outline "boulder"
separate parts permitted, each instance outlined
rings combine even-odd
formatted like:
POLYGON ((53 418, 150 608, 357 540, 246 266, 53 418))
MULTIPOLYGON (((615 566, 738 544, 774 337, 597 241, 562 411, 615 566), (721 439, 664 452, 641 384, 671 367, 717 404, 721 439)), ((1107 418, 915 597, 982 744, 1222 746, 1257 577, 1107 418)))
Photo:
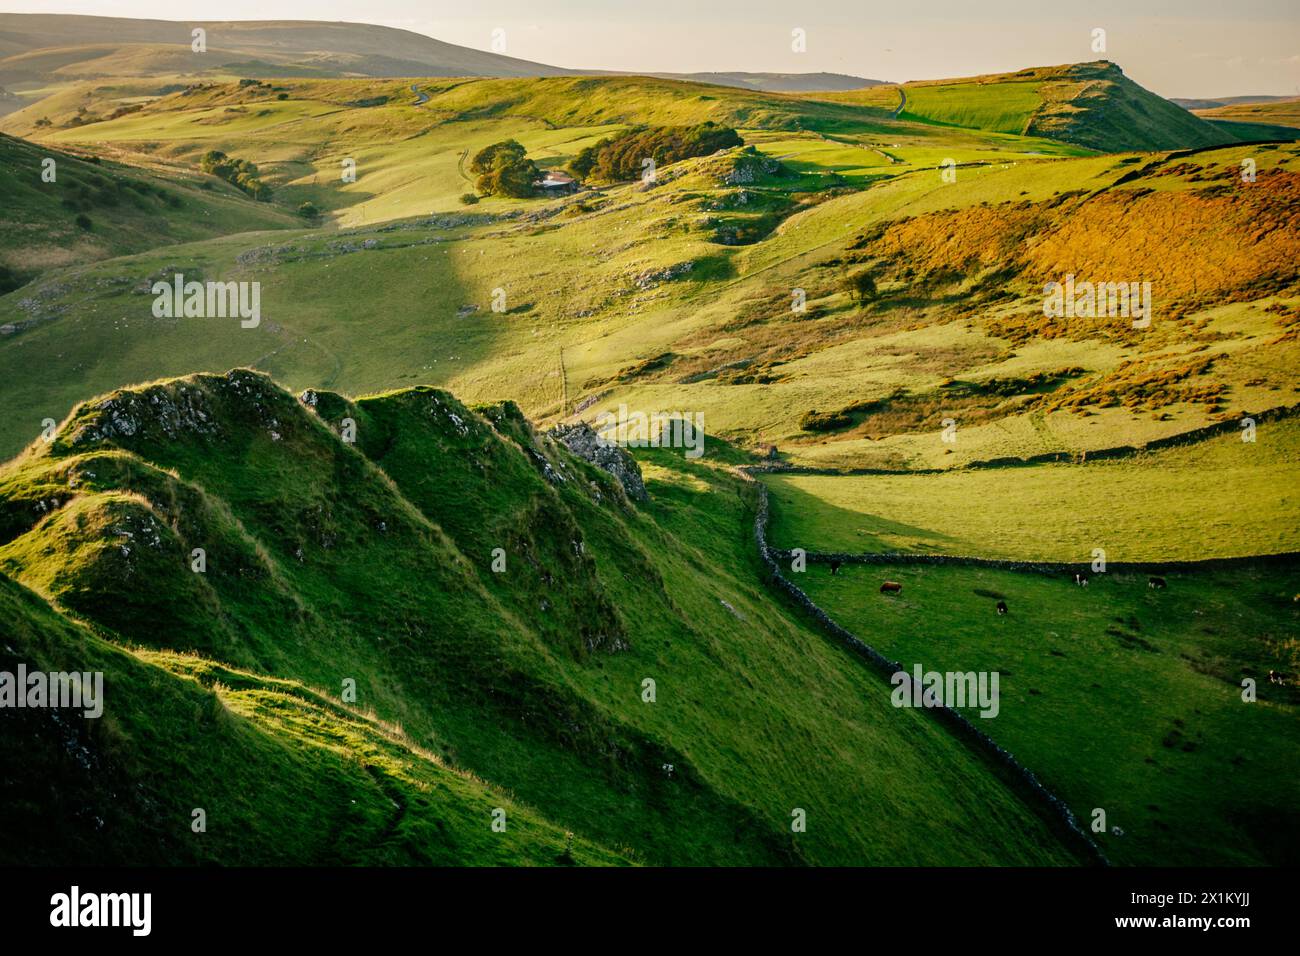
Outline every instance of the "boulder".
POLYGON ((618 479, 629 498, 638 501, 647 501, 648 497, 639 465, 627 450, 601 438, 590 425, 583 421, 572 424, 561 424, 551 431, 551 435, 568 449, 570 453, 608 472, 618 479))

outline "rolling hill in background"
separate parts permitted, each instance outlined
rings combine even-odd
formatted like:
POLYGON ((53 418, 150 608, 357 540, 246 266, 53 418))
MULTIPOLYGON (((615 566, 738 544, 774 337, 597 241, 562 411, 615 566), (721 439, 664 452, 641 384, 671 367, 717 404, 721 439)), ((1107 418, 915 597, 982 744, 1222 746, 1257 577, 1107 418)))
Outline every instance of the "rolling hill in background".
POLYGON ((19 733, 0 734, 1 857, 46 862, 640 864, 1085 864, 1099 850, 1119 865, 1274 865, 1299 858, 1293 767, 1300 753, 1300 531, 1294 489, 1300 479, 1300 154, 1286 100, 1185 110, 1099 62, 895 84, 834 75, 583 76, 363 24, 211 23, 201 66, 188 52, 186 23, 3 15, 0 81, 13 95, 0 122, 0 459, 0 652, 0 663, 104 670, 111 704, 102 721, 25 711, 19 733), (564 194, 493 195, 470 170, 480 150, 510 140, 542 171, 578 170, 580 154, 650 137, 684 140, 705 122, 733 130, 741 145, 656 162, 653 177, 591 178, 564 194), (932 713, 891 706, 889 680, 826 622, 844 626, 892 662, 1003 674, 1002 716, 972 722, 1016 758, 1060 804, 932 713), (603 454, 565 438, 619 407, 704 418, 704 456, 644 446, 603 454), (256 283, 259 320, 155 314, 154 283, 256 283), (1053 316, 1044 290, 1067 279, 1147 288, 1149 324, 1117 308, 1053 316), (213 151, 255 167, 260 189, 211 173, 213 151), (1101 807, 1116 825, 1079 837, 1064 812, 1087 824, 1101 807), (195 807, 208 813, 206 839, 189 829, 195 807), (755 538, 773 545, 780 585, 755 538))
POLYGON ((1195 108, 1196 115, 1242 138, 1247 138, 1253 135, 1274 137, 1280 139, 1300 139, 1300 97, 1275 97, 1266 99, 1239 98, 1208 106, 1195 108))
POLYGON ((1261 104, 1265 104, 1277 101, 1293 99, 1293 97, 1278 95, 1266 95, 1250 96, 1242 96, 1215 98, 1188 98, 1172 97, 1169 101, 1188 110, 1193 111, 1213 109, 1226 106, 1261 104))
POLYGON ((363 24, 308 21, 170 21, 62 15, 0 14, 0 84, 10 87, 23 82, 183 73, 235 72, 241 75, 376 76, 542 76, 566 74, 568 70, 450 44, 419 34, 393 28, 363 24), (198 26, 207 32, 207 53, 191 52, 191 31, 198 26))
MULTIPOLYGON (((66 84, 107 78, 252 77, 533 77, 575 75, 583 71, 552 66, 451 44, 411 31, 359 23, 303 21, 172 21, 85 16, 0 13, 0 116, 49 95, 51 91, 66 84), (191 49, 191 31, 196 27, 206 30, 207 52, 197 53, 191 49)), ((842 90, 870 86, 881 81, 830 73, 792 74, 721 72, 702 74, 659 74, 655 76, 770 91, 842 90)))
POLYGON ((835 73, 816 73, 794 74, 733 72, 703 72, 699 73, 648 73, 656 78, 675 79, 706 84, 746 88, 769 92, 821 92, 858 89, 883 85, 886 81, 835 73))

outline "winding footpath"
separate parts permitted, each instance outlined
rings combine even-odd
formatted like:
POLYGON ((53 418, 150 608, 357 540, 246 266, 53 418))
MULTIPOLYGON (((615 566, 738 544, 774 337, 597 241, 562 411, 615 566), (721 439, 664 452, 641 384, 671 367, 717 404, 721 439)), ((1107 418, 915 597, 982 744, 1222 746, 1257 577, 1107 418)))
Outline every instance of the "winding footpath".
POLYGON ((900 100, 899 104, 894 111, 892 115, 892 119, 898 119, 899 117, 906 107, 907 103, 906 93, 904 87, 900 84, 898 87, 898 91, 900 95, 900 100))

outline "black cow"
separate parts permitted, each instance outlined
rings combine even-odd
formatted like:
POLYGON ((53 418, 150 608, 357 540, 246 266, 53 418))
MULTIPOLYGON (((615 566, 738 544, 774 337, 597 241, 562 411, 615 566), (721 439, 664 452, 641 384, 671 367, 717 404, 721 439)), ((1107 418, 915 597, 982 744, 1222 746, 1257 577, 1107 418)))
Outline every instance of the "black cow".
POLYGON ((1168 585, 1163 577, 1151 576, 1148 580, 1148 587, 1154 589, 1165 589, 1168 585))
POLYGON ((838 560, 833 560, 830 564, 830 573, 833 575, 837 574, 838 571, 841 566, 841 562, 838 560))
POLYGON ((1005 615, 1008 611, 1006 602, 1003 600, 998 600, 996 607, 997 613, 1000 615, 1005 615))

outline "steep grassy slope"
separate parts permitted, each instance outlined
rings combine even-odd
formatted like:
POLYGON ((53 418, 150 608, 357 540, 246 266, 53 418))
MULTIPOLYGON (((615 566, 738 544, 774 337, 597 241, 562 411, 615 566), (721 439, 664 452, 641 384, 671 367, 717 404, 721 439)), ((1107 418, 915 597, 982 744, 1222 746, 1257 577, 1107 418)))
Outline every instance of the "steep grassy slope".
POLYGON ((1127 79, 1118 65, 1105 61, 1060 66, 1031 68, 1012 73, 906 83, 898 87, 877 87, 863 93, 826 94, 827 99, 884 106, 891 92, 897 105, 899 91, 906 96, 902 117, 928 122, 1054 139, 1107 152, 1203 147, 1234 142, 1235 137, 1127 79))
POLYGON ((557 825, 651 863, 1065 862, 1073 856, 988 765, 918 713, 891 708, 886 684, 771 602, 761 588, 738 482, 722 473, 665 458, 650 469, 651 505, 632 507, 614 481, 538 436, 512 405, 484 408, 484 418, 437 389, 415 389, 351 403, 331 393, 309 392, 302 405, 261 376, 240 370, 221 377, 198 376, 115 393, 76 409, 51 444, 32 447, 0 476, 0 569, 96 627, 113 643, 150 648, 149 662, 189 650, 216 664, 302 684, 334 699, 347 679, 355 680, 359 703, 444 762, 503 787, 557 825), (808 833, 790 833, 793 809, 809 811, 808 833), (356 424, 356 446, 338 440, 346 417, 356 424), (193 548, 205 549, 206 570, 191 571, 193 548), (657 682, 655 703, 643 701, 644 679, 657 682))
POLYGON ((627 858, 565 833, 507 795, 415 747, 399 730, 291 681, 277 680, 172 652, 128 651, 61 614, 5 576, 0 574, 0 670, 102 672, 105 716, 86 720, 80 712, 5 709, 0 719, 0 804, 5 807, 0 859, 5 865, 66 864, 75 862, 166 865, 454 865, 469 862, 500 865, 598 865, 627 862, 627 858), (495 833, 488 824, 496 807, 507 813, 507 830, 495 833), (195 832, 195 809, 204 812, 202 832, 195 832))
POLYGON ((0 175, 7 181, 5 203, 0 209, 0 264, 25 281, 52 267, 77 265, 174 243, 193 241, 231 233, 280 228, 302 224, 281 210, 253 202, 232 187, 196 188, 207 176, 163 179, 136 168, 101 162, 0 134, 0 175), (42 176, 49 167, 55 180, 48 183, 42 176))

